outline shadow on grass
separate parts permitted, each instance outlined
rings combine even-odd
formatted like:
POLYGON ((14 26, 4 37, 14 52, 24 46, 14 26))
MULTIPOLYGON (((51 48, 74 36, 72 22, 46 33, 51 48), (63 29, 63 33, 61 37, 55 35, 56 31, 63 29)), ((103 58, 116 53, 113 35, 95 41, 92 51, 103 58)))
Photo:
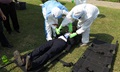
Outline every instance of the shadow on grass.
POLYGON ((111 43, 113 41, 114 37, 108 34, 102 33, 98 33, 96 34, 90 34, 90 38, 91 36, 90 40, 92 40, 96 38, 96 39, 104 41, 108 43, 111 43))
POLYGON ((107 17, 103 14, 100 14, 99 13, 98 18, 104 18, 107 17))

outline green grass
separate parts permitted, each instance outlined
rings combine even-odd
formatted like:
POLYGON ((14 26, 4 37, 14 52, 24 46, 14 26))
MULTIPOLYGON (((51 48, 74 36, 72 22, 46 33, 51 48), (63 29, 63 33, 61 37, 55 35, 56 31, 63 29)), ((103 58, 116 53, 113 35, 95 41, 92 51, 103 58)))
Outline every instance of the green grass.
MULTIPOLYGON (((15 46, 11 49, 4 48, 0 46, 0 58, 3 55, 7 55, 10 60, 13 60, 13 53, 16 49, 20 51, 22 55, 29 52, 38 47, 42 44, 45 43, 44 27, 44 19, 42 15, 41 8, 39 5, 41 2, 38 0, 22 0, 20 1, 25 1, 27 4, 27 10, 17 10, 18 19, 19 21, 21 34, 20 32, 19 34, 14 31, 13 30, 12 35, 7 34, 6 30, 4 30, 6 36, 10 42, 10 43, 14 45, 15 46)), ((119 17, 120 10, 118 9, 113 9, 102 7, 97 7, 99 8, 101 13, 99 17, 95 20, 91 27, 90 40, 92 40, 94 38, 99 38, 101 40, 105 41, 109 43, 113 43, 114 44, 117 40, 120 41, 120 24, 120 20, 119 22, 120 16, 119 17)), ((86 49, 88 47, 83 47, 79 48, 80 47, 76 48, 70 53, 63 57, 62 60, 69 62, 73 62, 74 63, 79 59, 86 49)), ((71 68, 67 67, 63 67, 61 63, 59 62, 58 62, 50 68, 49 72, 70 72, 71 68)), ((0 71, 1 72, 24 72, 18 67, 14 67, 16 66, 15 64, 11 64, 0 71)), ((114 65, 113 72, 120 72, 120 49, 119 47, 117 54, 114 65)), ((74 6, 74 3, 72 3, 61 1, 61 3, 65 5, 69 10, 74 6)), ((2 63, 0 60, 0 65, 2 65, 2 63)))
POLYGON ((100 0, 103 1, 107 1, 112 2, 116 2, 120 3, 120 0, 100 0))

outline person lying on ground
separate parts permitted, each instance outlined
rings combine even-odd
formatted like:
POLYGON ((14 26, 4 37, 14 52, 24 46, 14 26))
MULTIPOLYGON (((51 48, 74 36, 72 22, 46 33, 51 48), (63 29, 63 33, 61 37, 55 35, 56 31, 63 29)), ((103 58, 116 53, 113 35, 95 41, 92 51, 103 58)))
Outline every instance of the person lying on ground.
MULTIPOLYGON (((60 53, 64 50, 65 50, 66 47, 68 49, 72 47, 70 45, 66 45, 70 42, 68 41, 70 33, 65 33, 65 34, 60 36, 56 39, 51 40, 46 42, 46 43, 35 49, 25 57, 21 57, 19 51, 16 50, 14 53, 14 57, 15 59, 18 63, 18 65, 23 66, 24 65, 26 70, 28 70, 28 71, 39 67, 40 68, 41 67, 48 62, 51 58, 60 53)), ((72 45, 75 41, 74 41, 70 44, 72 45)))

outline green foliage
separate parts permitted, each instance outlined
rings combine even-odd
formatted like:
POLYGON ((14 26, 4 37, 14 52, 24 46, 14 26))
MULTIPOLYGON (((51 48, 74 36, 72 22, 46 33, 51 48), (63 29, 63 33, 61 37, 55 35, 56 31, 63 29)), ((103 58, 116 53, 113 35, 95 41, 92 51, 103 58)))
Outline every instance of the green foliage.
MULTIPOLYGON (((14 45, 15 46, 11 49, 4 48, 0 46, 0 57, 2 57, 2 55, 6 55, 7 56, 9 60, 13 60, 13 53, 16 49, 20 51, 22 55, 30 52, 34 49, 38 47, 44 43, 46 42, 44 32, 44 19, 42 15, 42 11, 40 6, 38 5, 41 3, 40 0, 21 0, 19 1, 23 1, 27 3, 27 10, 17 10, 18 19, 19 21, 21 34, 20 32, 19 34, 14 31, 13 31, 11 35, 10 35, 4 30, 6 36, 10 42, 10 43, 14 45)), ((100 11, 100 15, 98 17, 94 22, 91 27, 90 37, 90 41, 92 41, 94 37, 95 38, 99 38, 101 40, 111 43, 115 43, 117 40, 120 41, 120 21, 119 22, 120 16, 119 17, 120 10, 116 9, 112 9, 103 7, 99 7, 100 11)), ((83 47, 79 48, 80 47, 75 47, 72 51, 72 52, 68 54, 61 58, 61 59, 66 61, 67 62, 71 62, 75 63, 81 56, 83 54, 87 47, 83 47)), ((67 67, 63 67, 61 63, 59 62, 56 63, 52 65, 54 66, 50 67, 49 72, 70 72, 71 70, 71 68, 67 67)), ((13 63, 13 64, 10 65, 1 70, 0 72, 23 72, 22 70, 13 63)), ((118 50, 114 65, 113 72, 120 72, 120 52, 120 47, 119 50, 118 50)), ((68 10, 72 10, 70 9, 76 4, 69 2, 62 1, 60 2, 68 8, 68 10)), ((0 59, 0 61, 0 66, 2 63, 0 59)), ((62 19, 58 22, 61 23, 62 19)))

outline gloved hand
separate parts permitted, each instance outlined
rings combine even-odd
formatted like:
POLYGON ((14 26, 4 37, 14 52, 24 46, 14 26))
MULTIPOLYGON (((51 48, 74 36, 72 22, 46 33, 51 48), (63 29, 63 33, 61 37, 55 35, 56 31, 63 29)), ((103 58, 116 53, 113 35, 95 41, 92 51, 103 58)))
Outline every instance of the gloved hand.
POLYGON ((68 26, 69 28, 69 29, 70 34, 73 30, 72 24, 71 22, 68 26))
POLYGON ((55 29, 57 34, 58 36, 60 33, 60 29, 58 28, 55 29))
POLYGON ((60 33, 61 28, 62 30, 62 25, 60 25, 59 28, 57 28, 55 29, 58 36, 60 33))
POLYGON ((71 35, 70 33, 70 38, 72 38, 76 36, 78 34, 76 33, 72 33, 71 35))

